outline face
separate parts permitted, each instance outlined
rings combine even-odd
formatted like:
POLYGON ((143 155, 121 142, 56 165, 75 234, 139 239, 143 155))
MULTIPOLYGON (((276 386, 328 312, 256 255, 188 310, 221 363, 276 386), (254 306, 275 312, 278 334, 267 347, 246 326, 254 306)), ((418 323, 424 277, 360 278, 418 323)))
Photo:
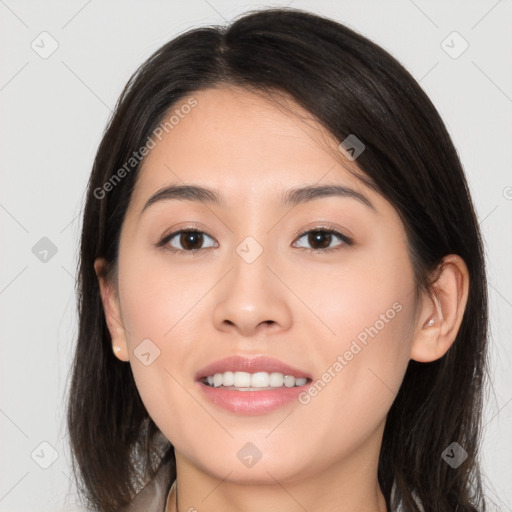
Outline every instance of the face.
MULTIPOLYGON (((412 270, 403 223, 390 203, 357 178, 357 161, 349 161, 336 147, 336 142, 297 105, 289 104, 297 114, 309 117, 308 122, 256 94, 230 87, 194 92, 197 105, 180 118, 148 154, 141 169, 122 228, 118 264, 118 294, 111 315, 118 319, 114 344, 121 346, 120 358, 129 361, 139 392, 150 416, 174 446, 180 462, 221 479, 245 482, 293 481, 305 478, 365 453, 376 463, 385 417, 398 391, 410 357, 411 340, 416 321, 412 270), (261 382, 271 373, 296 373, 296 386, 270 390, 239 391, 227 388, 208 388, 198 380, 204 367, 230 356, 273 358, 293 369, 267 365, 216 368, 215 374, 233 369, 252 374, 268 369, 261 382), (169 185, 208 187, 219 195, 219 202, 167 195, 146 205, 150 198, 169 185), (334 185, 350 190, 343 193, 287 196, 292 189, 334 185)), ((238 387, 247 386, 239 375, 238 387)))

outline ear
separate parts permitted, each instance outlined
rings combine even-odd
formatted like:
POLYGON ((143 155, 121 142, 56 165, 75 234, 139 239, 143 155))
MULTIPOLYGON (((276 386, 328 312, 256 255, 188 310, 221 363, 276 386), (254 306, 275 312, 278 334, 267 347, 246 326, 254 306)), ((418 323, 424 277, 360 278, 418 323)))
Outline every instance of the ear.
POLYGON ((129 354, 125 329, 122 322, 120 311, 118 294, 113 283, 108 280, 106 276, 106 272, 108 265, 107 261, 103 258, 97 258, 94 263, 94 268, 99 281, 100 291, 104 311, 107 325, 109 330, 112 341, 112 349, 115 356, 122 361, 129 361, 129 354))
POLYGON ((417 317, 417 323, 411 349, 411 359, 420 362, 429 362, 439 359, 446 353, 453 343, 460 327, 467 302, 469 287, 469 275, 466 264, 460 256, 452 254, 444 257, 438 268, 438 275, 431 289, 431 294, 424 294, 420 311, 417 317))

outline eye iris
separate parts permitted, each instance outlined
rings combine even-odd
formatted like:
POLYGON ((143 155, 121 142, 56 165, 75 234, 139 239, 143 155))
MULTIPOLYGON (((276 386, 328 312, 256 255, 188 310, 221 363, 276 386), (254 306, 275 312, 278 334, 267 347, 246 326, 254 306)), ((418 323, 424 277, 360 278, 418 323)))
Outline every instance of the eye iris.
POLYGON ((312 231, 308 236, 308 242, 313 246, 320 244, 320 248, 328 248, 331 242, 332 234, 324 231, 312 231))
POLYGON ((190 231, 186 232, 182 232, 180 238, 180 242, 182 246, 185 250, 193 250, 199 248, 193 245, 198 243, 200 249, 202 240, 202 233, 190 231), (191 247, 189 246, 189 242, 193 246, 191 247))

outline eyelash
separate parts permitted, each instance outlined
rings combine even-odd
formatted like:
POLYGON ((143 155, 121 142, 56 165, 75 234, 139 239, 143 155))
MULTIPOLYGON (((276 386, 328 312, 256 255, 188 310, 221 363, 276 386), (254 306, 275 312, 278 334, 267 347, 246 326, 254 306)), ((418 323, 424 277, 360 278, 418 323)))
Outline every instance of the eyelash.
MULTIPOLYGON (((343 243, 333 247, 325 249, 310 249, 303 247, 297 247, 300 249, 307 251, 311 254, 316 253, 329 253, 338 250, 344 246, 352 246, 354 242, 352 239, 332 228, 319 226, 313 229, 310 229, 298 235, 297 240, 310 233, 318 233, 316 232, 331 234, 339 238, 343 243)), ((170 240, 181 233, 201 233, 213 239, 213 237, 206 232, 193 228, 184 228, 163 237, 156 245, 156 247, 162 247, 172 253, 190 253, 191 255, 198 254, 210 248, 209 247, 191 250, 179 249, 167 245, 170 240)))

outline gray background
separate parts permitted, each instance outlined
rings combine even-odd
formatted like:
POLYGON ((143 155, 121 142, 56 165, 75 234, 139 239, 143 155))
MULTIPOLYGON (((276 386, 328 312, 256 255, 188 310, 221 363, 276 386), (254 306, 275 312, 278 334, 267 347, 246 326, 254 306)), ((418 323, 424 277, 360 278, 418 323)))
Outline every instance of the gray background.
POLYGON ((486 245, 491 313, 491 381, 486 398, 482 455, 487 491, 501 510, 512 510, 511 470, 512 450, 512 364, 511 360, 512 276, 510 268, 512 249, 512 121, 512 0, 450 1, 404 0, 390 1, 305 1, 254 3, 227 0, 155 1, 48 1, 39 3, 17 0, 0 0, 0 103, 1 157, 0 217, 2 240, 0 255, 0 462, 0 511, 76 511, 76 491, 71 483, 64 410, 70 362, 77 330, 74 289, 81 207, 93 158, 107 120, 121 90, 138 65, 169 39, 189 28, 209 23, 222 23, 247 9, 269 5, 290 5, 327 15, 352 27, 384 47, 410 70, 436 105, 446 123, 465 167, 486 245), (58 252, 41 253, 40 240, 46 236, 58 252), (51 56, 40 54, 51 49, 52 40, 59 46, 51 56), (461 55, 465 40, 469 46, 461 55))

